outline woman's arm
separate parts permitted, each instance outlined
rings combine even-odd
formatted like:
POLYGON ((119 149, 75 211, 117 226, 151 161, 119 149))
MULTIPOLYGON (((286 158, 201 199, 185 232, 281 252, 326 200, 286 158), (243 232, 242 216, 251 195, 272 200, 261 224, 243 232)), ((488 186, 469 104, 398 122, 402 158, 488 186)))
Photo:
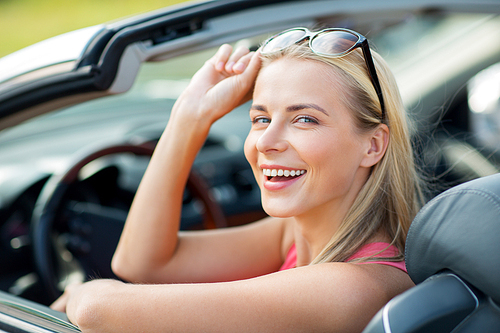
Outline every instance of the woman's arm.
POLYGON ((219 50, 195 75, 189 85, 175 103, 167 126, 158 143, 135 197, 112 263, 113 269, 117 275, 129 281, 147 283, 178 282, 208 282, 250 277, 269 272, 279 266, 280 256, 279 250, 283 227, 282 223, 272 223, 268 220, 253 226, 249 226, 228 230, 205 233, 185 233, 178 235, 183 194, 187 178, 194 160, 206 139, 211 125, 218 119, 249 98, 260 66, 260 57, 243 49, 238 49, 233 54, 230 45, 223 45, 219 50), (259 244, 268 244, 267 248, 251 248, 259 244), (250 256, 246 262, 243 255, 250 256))
POLYGON ((283 332, 312 332, 317 331, 342 332, 347 331, 352 332, 361 331, 371 318, 388 300, 413 285, 407 274, 392 267, 374 264, 361 265, 341 263, 329 263, 303 267, 246 280, 207 284, 153 285, 133 285, 107 280, 97 280, 77 288, 70 297, 67 309, 68 318, 85 332, 283 332))

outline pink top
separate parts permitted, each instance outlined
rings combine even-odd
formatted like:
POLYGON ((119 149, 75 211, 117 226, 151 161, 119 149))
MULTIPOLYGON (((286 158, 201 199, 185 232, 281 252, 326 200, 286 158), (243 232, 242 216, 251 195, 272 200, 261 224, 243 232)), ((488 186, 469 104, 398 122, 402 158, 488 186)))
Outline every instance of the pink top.
MULTIPOLYGON (((399 252, 395 246, 388 243, 382 242, 376 242, 374 243, 370 243, 365 245, 347 260, 348 261, 359 258, 368 257, 374 255, 374 257, 391 257, 397 255, 399 252)), ((283 264, 279 271, 294 268, 296 267, 297 253, 296 248, 294 243, 288 253, 284 263, 283 264)), ((366 262, 361 262, 357 264, 381 264, 395 267, 407 272, 406 267, 404 261, 397 262, 379 261, 370 261, 366 262)))

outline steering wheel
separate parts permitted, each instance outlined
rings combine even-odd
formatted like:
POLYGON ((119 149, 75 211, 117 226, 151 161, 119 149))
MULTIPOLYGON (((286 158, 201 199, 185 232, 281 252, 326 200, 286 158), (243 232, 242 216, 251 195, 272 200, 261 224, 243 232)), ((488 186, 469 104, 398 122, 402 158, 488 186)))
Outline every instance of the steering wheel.
MULTIPOLYGON (((73 209, 67 207, 68 191, 72 185, 78 181, 80 170, 94 160, 109 155, 124 153, 131 153, 137 156, 151 156, 154 150, 153 145, 137 145, 125 144, 110 146, 83 154, 65 171, 59 174, 54 174, 46 183, 37 201, 33 215, 32 226, 33 247, 35 264, 41 282, 51 299, 56 299, 70 282, 83 282, 92 275, 100 277, 111 278, 115 277, 110 268, 110 262, 120 236, 127 213, 115 208, 104 207, 96 204, 81 205, 73 209)), ((199 199, 203 206, 203 228, 210 229, 226 226, 224 215, 220 206, 209 194, 209 188, 205 181, 192 170, 187 181, 186 187, 193 197, 199 199)))

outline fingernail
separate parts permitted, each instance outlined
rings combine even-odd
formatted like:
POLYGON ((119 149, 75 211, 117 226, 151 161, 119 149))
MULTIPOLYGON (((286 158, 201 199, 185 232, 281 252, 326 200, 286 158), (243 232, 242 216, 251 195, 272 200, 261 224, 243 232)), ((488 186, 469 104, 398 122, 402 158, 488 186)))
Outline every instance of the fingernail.
POLYGON ((217 63, 215 67, 216 70, 218 71, 222 71, 224 68, 224 62, 221 61, 217 63))
POLYGON ((233 69, 234 64, 235 66, 235 62, 229 62, 227 63, 225 68, 227 72, 231 72, 233 69))
POLYGON ((243 72, 245 69, 245 65, 242 63, 238 63, 234 65, 233 69, 234 71, 243 72))

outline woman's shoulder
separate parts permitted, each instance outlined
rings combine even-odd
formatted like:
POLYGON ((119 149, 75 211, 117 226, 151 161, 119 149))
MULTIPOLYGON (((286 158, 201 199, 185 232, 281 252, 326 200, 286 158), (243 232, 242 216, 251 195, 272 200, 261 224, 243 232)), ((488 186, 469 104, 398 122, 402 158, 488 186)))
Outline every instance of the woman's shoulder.
MULTIPOLYGON (((276 278, 280 277, 281 291, 286 286, 283 294, 291 293, 294 298, 301 298, 296 293, 300 291, 300 295, 308 295, 307 300, 301 300, 306 304, 308 300, 315 299, 309 306, 319 313, 322 313, 317 304, 322 304, 330 309, 329 314, 334 309, 337 314, 343 318, 342 323, 336 324, 347 324, 347 327, 354 327, 355 323, 370 318, 385 304, 394 297, 410 288, 414 285, 408 275, 402 271, 389 266, 379 265, 361 265, 343 262, 330 262, 306 266, 303 266, 273 274, 276 278), (364 312, 363 316, 357 315, 364 312)), ((367 325, 366 321, 362 326, 367 325)))
POLYGON ((343 263, 347 265, 355 268, 354 269, 351 274, 358 275, 362 277, 366 283, 376 287, 383 291, 384 294, 390 299, 399 294, 414 286, 413 282, 407 273, 406 270, 399 267, 393 262, 381 261, 377 262, 372 262, 372 264, 343 263))
POLYGON ((359 292, 360 301, 369 301, 373 298, 383 298, 386 302, 415 285, 407 273, 401 269, 394 269, 394 266, 383 264, 364 264, 343 262, 331 263, 319 264, 316 266, 323 266, 322 270, 327 271, 336 276, 341 275, 344 281, 351 281, 356 283, 348 285, 353 293, 359 292))

